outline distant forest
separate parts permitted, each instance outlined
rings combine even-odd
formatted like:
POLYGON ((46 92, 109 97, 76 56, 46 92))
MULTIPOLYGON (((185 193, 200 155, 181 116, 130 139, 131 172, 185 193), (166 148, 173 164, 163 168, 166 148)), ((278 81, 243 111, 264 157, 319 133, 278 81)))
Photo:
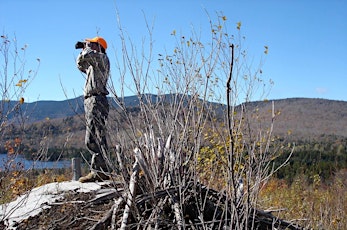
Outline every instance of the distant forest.
MULTIPOLYGON (((274 134, 282 143, 295 146, 294 151, 287 165, 275 173, 277 177, 291 182, 300 175, 305 175, 310 181, 317 173, 325 182, 338 171, 342 169, 347 169, 347 129, 342 127, 347 127, 347 102, 317 99, 293 98, 275 101, 275 110, 278 115, 275 121, 274 134)), ((37 120, 22 126, 12 124, 7 127, 6 132, 2 132, 2 143, 0 143, 0 153, 5 153, 14 148, 28 159, 52 161, 80 156, 81 152, 85 157, 89 157, 84 145, 85 126, 83 113, 64 113, 63 108, 71 108, 72 102, 80 104, 79 98, 61 102, 54 102, 36 103, 40 115, 30 114, 37 120)), ((246 105, 249 111, 257 111, 265 116, 271 108, 271 102, 253 102, 246 105)), ((135 97, 128 98, 129 110, 135 118, 140 112, 136 104, 135 97)), ((274 166, 280 165, 288 156, 290 152, 285 150, 273 162, 274 166)), ((111 119, 118 120, 117 128, 122 129, 122 118, 113 111, 111 119)))

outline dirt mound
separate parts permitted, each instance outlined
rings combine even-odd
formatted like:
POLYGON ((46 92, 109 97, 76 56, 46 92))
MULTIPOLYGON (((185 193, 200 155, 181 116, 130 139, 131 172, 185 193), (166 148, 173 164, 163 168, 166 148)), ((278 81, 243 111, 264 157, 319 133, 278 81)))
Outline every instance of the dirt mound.
MULTIPOLYGON (((127 193, 121 187, 115 188, 110 182, 99 189, 87 193, 76 191, 69 191, 64 194, 63 198, 48 204, 49 208, 45 208, 38 214, 15 224, 16 229, 20 230, 29 229, 90 229, 94 230, 99 229, 110 229, 112 225, 115 229, 119 229, 123 222, 126 208, 132 206, 131 210, 128 214, 127 223, 127 229, 150 229, 153 227, 158 227, 158 229, 171 229, 175 228, 179 225, 183 226, 187 229, 198 229, 202 228, 200 216, 204 218, 203 222, 211 228, 208 229, 219 229, 230 228, 231 223, 230 218, 231 213, 225 209, 225 204, 228 203, 224 195, 202 185, 196 184, 189 184, 184 190, 182 196, 186 198, 184 203, 180 203, 184 212, 182 216, 181 223, 177 223, 177 216, 176 209, 173 198, 179 193, 178 187, 172 187, 169 189, 160 191, 150 194, 144 194, 139 191, 132 204, 127 203, 127 193), (197 208, 202 198, 205 202, 205 206, 204 210, 198 210, 197 208), (195 193, 199 190, 199 194, 195 193)), ((278 229, 303 229, 293 224, 279 219, 270 213, 260 210, 250 209, 253 214, 249 221, 249 227, 252 226, 258 229, 270 229, 274 226, 278 229)), ((241 204, 240 209, 240 214, 245 211, 241 204)))
POLYGON ((89 201, 95 198, 95 193, 89 193, 67 192, 64 198, 54 203, 50 204, 50 208, 45 209, 39 214, 29 218, 20 223, 16 226, 18 230, 33 229, 88 229, 100 220, 107 211, 111 208, 113 204, 113 200, 107 200, 101 203, 94 203, 89 201))

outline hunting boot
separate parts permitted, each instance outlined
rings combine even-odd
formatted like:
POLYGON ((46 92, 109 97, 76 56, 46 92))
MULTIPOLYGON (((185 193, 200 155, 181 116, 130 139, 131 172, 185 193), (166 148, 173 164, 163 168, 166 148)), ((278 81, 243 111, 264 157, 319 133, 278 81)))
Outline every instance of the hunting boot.
POLYGON ((84 183, 90 182, 94 182, 99 181, 99 182, 107 180, 111 179, 110 178, 109 176, 103 173, 99 172, 93 172, 93 171, 86 175, 87 176, 81 177, 79 178, 79 182, 84 183))

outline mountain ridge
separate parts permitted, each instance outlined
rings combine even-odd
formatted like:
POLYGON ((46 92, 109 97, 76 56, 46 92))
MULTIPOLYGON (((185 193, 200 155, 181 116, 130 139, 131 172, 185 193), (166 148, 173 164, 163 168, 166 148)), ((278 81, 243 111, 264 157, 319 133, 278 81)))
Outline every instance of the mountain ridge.
MULTIPOLYGON (((79 97, 63 100, 40 100, 33 102, 24 102, 22 106, 24 108, 33 116, 32 120, 36 121, 43 120, 48 117, 49 118, 60 118, 84 113, 83 106, 83 96, 77 96, 79 97), (38 109, 35 112, 34 109, 38 109)), ((260 106, 265 103, 274 102, 276 107, 277 103, 286 103, 291 104, 297 102, 301 102, 305 101, 310 103, 315 102, 319 104, 330 103, 338 103, 342 105, 347 105, 347 101, 318 98, 293 97, 293 98, 274 99, 270 99, 259 101, 254 101, 244 103, 250 105, 255 105, 260 106)), ((135 96, 126 96, 123 100, 125 105, 130 107, 137 106, 139 103, 138 97, 134 95, 135 96)), ((146 94, 152 96, 151 100, 155 100, 159 96, 152 94, 146 94)), ((110 96, 109 99, 113 105, 115 105, 110 96)), ((219 103, 213 102, 209 102, 216 104, 225 105, 219 103)), ((15 100, 14 103, 18 103, 15 100)))
MULTIPOLYGON (((271 119, 272 101, 276 115, 275 118, 275 126, 274 130, 277 135, 285 135, 289 132, 293 133, 299 138, 309 138, 312 136, 328 136, 334 135, 343 137, 347 137, 347 102, 343 101, 317 98, 306 98, 297 97, 291 98, 269 100, 249 102, 243 104, 249 111, 257 109, 261 113, 264 118, 271 119)), ((83 106, 83 97, 78 97, 61 101, 44 100, 30 103, 24 103, 21 107, 29 123, 40 122, 49 119, 63 119, 77 115, 83 115, 84 111, 83 106)), ((135 107, 139 105, 139 100, 137 96, 127 96, 122 101, 128 107, 135 107)), ((225 113, 226 104, 212 103, 220 109, 220 112, 225 113)), ((154 101, 158 99, 157 95, 147 94, 145 99, 154 101)), ((116 107, 116 103, 110 97, 109 99, 111 104, 116 107)), ((171 100, 169 96, 164 100, 171 100)))

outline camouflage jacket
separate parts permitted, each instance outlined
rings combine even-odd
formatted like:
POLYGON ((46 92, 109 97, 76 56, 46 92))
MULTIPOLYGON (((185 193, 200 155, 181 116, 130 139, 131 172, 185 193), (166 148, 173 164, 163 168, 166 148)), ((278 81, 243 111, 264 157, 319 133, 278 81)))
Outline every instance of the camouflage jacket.
POLYGON ((78 69, 87 75, 86 81, 84 89, 84 97, 86 98, 91 96, 100 95, 108 95, 109 93, 106 87, 110 72, 110 65, 109 60, 107 55, 103 53, 95 51, 89 48, 84 48, 77 58, 77 65, 78 69))

